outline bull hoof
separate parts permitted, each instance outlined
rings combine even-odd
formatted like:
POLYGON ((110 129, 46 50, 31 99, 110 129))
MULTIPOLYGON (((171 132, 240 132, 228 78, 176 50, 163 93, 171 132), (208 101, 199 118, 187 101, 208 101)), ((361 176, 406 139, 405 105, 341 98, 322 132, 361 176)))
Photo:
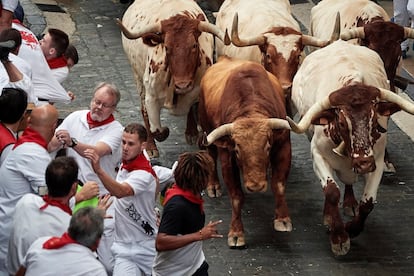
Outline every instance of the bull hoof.
POLYGON ((187 144, 191 145, 195 145, 196 144, 198 140, 198 136, 188 135, 186 134, 185 136, 187 144))
POLYGON ((385 161, 384 164, 383 173, 388 174, 395 174, 396 172, 396 170, 393 164, 390 162, 385 161))
POLYGON ((228 237, 228 245, 230 249, 246 249, 247 246, 246 246, 245 242, 244 237, 232 236, 233 237, 228 237))
POLYGON ((211 186, 207 187, 207 195, 211 198, 220 197, 222 196, 222 192, 220 187, 216 188, 218 187, 209 187, 211 186))
POLYGON ((292 224, 290 218, 285 218, 281 219, 275 219, 274 222, 274 228, 276 231, 285 232, 291 232, 292 230, 292 224))
POLYGON ((343 207, 343 211, 346 216, 354 217, 358 215, 358 209, 359 211, 358 205, 356 206, 345 206, 343 207))
POLYGON ((150 158, 150 159, 157 158, 159 157, 159 153, 158 149, 148 149, 146 150, 150 158))
POLYGON ((161 130, 157 129, 158 130, 151 134, 153 135, 153 136, 157 141, 162 142, 166 140, 168 138, 169 134, 169 128, 167 127, 162 127, 161 130))
POLYGON ((349 252, 350 246, 350 240, 348 236, 346 236, 346 237, 342 239, 339 236, 339 241, 337 242, 333 242, 331 236, 331 249, 335 256, 340 256, 345 255, 349 252))

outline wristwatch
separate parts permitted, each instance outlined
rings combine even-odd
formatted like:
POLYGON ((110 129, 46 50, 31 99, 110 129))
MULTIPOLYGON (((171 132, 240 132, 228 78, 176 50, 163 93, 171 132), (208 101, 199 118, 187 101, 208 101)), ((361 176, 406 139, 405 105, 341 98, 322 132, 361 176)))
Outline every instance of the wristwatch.
POLYGON ((72 144, 69 146, 72 148, 76 146, 77 144, 78 146, 78 142, 77 139, 72 137, 71 140, 72 144))

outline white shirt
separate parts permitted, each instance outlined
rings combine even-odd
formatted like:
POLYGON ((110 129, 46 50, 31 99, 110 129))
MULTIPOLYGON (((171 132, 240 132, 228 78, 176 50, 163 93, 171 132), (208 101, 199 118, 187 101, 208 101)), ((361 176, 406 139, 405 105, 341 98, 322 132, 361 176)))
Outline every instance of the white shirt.
POLYGON ((69 74, 69 70, 68 66, 64 66, 62 67, 51 69, 51 71, 53 76, 58 82, 62 84, 64 80, 66 80, 69 74))
POLYGON ((8 249, 7 267, 10 275, 14 275, 19 268, 31 244, 37 239, 44 236, 61 236, 68 228, 71 217, 71 215, 60 208, 55 206, 49 205, 41 211, 40 208, 45 205, 45 201, 40 196, 32 194, 26 194, 18 201, 14 215, 8 249))
POLYGON ((7 10, 13 12, 14 12, 18 4, 18 0, 2 0, 2 9, 7 10))
POLYGON ((0 168, 0 253, 0 272, 7 273, 4 264, 2 268, 1 264, 5 263, 12 223, 12 217, 14 213, 16 204, 23 195, 30 193, 38 193, 40 187, 45 187, 45 172, 48 165, 51 160, 50 156, 46 149, 36 143, 30 142, 25 142, 11 151, 0 168))
POLYGON ((51 237, 43 237, 36 240, 29 249, 24 259, 22 264, 26 269, 26 276, 54 276, 58 275, 65 276, 102 276, 107 275, 106 271, 102 264, 97 260, 95 254, 88 248, 82 245, 76 244, 69 244, 57 249, 43 249, 43 243, 51 237))
MULTIPOLYGON (((147 275, 151 275, 152 265, 156 254, 155 245, 155 241, 158 230, 156 223, 155 204, 155 196, 157 185, 156 180, 152 174, 143 170, 136 170, 129 172, 124 169, 119 169, 116 180, 120 183, 128 183, 134 191, 134 195, 122 198, 118 198, 114 201, 115 209, 115 231, 114 242, 112 248, 115 258, 116 263, 117 256, 121 256, 123 260, 127 259, 135 264, 142 271, 147 275), (137 247, 135 250, 131 248, 131 244, 137 247)), ((119 268, 117 272, 126 272, 119 268)))
MULTIPOLYGON (((120 148, 123 130, 122 125, 116 120, 108 124, 90 129, 89 128, 86 117, 89 110, 82 110, 80 111, 76 111, 68 115, 57 129, 58 130, 62 129, 68 131, 71 137, 76 138, 79 142, 91 145, 95 145, 99 142, 103 142, 111 148, 112 154, 101 157, 100 162, 101 167, 113 178, 117 177, 115 169, 121 159, 121 148, 120 148)), ((91 181, 96 181, 99 185, 100 195, 107 194, 108 192, 103 185, 93 170, 91 164, 90 160, 81 156, 73 149, 69 148, 67 151, 67 155, 75 158, 79 167, 79 173, 78 177, 82 182, 91 181)))
POLYGON ((32 103, 36 106, 38 105, 38 101, 36 96, 34 94, 34 88, 32 80, 32 70, 31 65, 20 57, 10 53, 9 55, 9 59, 24 76, 23 81, 24 79, 24 87, 19 87, 22 89, 27 93, 28 99, 28 103, 32 103))
POLYGON ((22 36, 22 44, 20 48, 18 56, 20 57, 30 64, 36 70, 32 70, 32 81, 34 89, 34 95, 40 99, 46 99, 51 102, 64 103, 70 103, 71 99, 64 88, 61 85, 53 76, 48 64, 40 47, 39 42, 33 32, 21 25, 16 23, 12 23, 12 27, 18 30, 22 36))
MULTIPOLYGON (((115 207, 115 237, 114 241, 126 242, 131 241, 140 241, 146 239, 155 239, 158 227, 156 225, 156 215, 154 210, 155 206, 156 181, 153 175, 146 171, 142 170, 136 170, 129 172, 124 169, 120 169, 117 175, 116 181, 120 183, 128 183, 134 191, 134 195, 116 199, 114 203, 115 207)), ((155 254, 155 247, 154 249, 154 256, 155 254)))

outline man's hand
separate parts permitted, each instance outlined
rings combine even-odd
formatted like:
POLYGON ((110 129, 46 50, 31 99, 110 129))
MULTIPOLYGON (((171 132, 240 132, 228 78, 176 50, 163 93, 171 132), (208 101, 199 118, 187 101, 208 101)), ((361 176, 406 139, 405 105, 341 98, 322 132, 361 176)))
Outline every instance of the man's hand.
MULTIPOLYGON (((99 197, 99 200, 97 208, 102 210, 106 212, 106 211, 113 202, 113 201, 110 194, 106 194, 106 195, 99 197)), ((105 215, 105 218, 111 218, 113 217, 109 215, 105 215)))
POLYGON ((96 174, 101 169, 99 161, 100 161, 100 157, 98 153, 93 149, 86 149, 84 152, 84 154, 85 158, 89 159, 91 162, 92 167, 96 174))
POLYGON ((69 91, 67 93, 71 100, 71 101, 75 100, 76 96, 73 92, 69 91))
POLYGON ((76 196, 76 202, 80 202, 86 200, 99 196, 99 187, 97 183, 93 181, 87 181, 83 186, 81 190, 80 191, 76 193, 75 198, 76 196))

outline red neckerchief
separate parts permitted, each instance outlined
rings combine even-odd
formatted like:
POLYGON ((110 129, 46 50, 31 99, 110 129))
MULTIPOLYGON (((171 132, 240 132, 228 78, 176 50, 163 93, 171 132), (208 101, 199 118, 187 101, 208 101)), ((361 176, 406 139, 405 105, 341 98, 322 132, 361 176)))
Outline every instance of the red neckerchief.
POLYGON ((182 196, 191 202, 199 205, 201 213, 204 213, 203 208, 203 200, 202 198, 195 195, 191 192, 187 190, 184 190, 174 183, 173 186, 166 191, 166 195, 164 201, 164 207, 168 201, 169 200, 173 197, 178 195, 182 196))
POLYGON ((4 148, 10 145, 15 143, 17 139, 10 129, 6 127, 3 123, 0 122, 0 136, 1 134, 0 143, 0 156, 4 149, 4 148))
POLYGON ((115 120, 113 114, 111 114, 108 118, 103 121, 99 122, 92 119, 91 114, 89 111, 87 114, 87 122, 89 126, 90 129, 101 126, 107 124, 108 124, 115 120))
POLYGON ((12 22, 16 24, 18 24, 24 27, 26 27, 21 21, 15 18, 16 19, 12 19, 12 22))
POLYGON ((147 158, 145 157, 143 153, 141 153, 133 160, 128 162, 123 160, 122 164, 121 169, 124 169, 130 172, 134 170, 142 170, 146 171, 150 173, 155 177, 153 178, 157 178, 156 174, 147 158))
POLYGON ((42 197, 45 202, 45 204, 38 209, 43 210, 48 207, 48 205, 54 206, 59 208, 70 215, 72 215, 72 211, 70 207, 69 206, 62 203, 53 199, 52 199, 47 195, 46 195, 42 197))
POLYGON ((22 136, 19 137, 13 148, 14 149, 18 146, 26 142, 32 142, 36 143, 41 146, 47 150, 47 146, 48 144, 44 138, 36 131, 32 129, 29 127, 27 127, 24 131, 22 135, 22 136))
POLYGON ((66 231, 61 237, 53 237, 49 239, 43 244, 43 248, 46 249, 58 249, 68 244, 78 244, 78 242, 72 239, 66 231))
POLYGON ((65 57, 61 56, 62 57, 51 58, 53 59, 47 60, 47 64, 48 63, 50 69, 54 69, 63 67, 67 66, 67 59, 65 57))

